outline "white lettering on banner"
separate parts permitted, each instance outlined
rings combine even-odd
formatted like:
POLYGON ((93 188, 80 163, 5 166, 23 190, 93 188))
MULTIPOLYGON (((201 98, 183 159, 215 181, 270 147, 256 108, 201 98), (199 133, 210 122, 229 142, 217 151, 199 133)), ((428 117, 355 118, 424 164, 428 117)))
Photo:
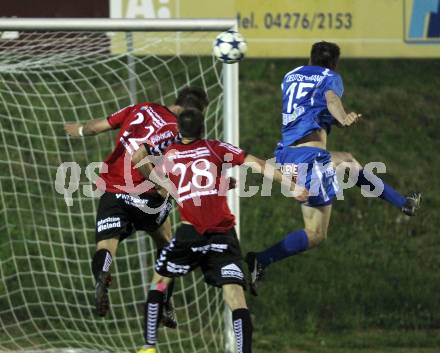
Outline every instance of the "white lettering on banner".
POLYGON ((152 0, 110 0, 110 17, 113 18, 171 18, 171 8, 168 0, 163 0, 157 1, 159 4, 159 6, 155 6, 156 1, 152 0))
POLYGON ((127 18, 146 17, 155 17, 154 5, 152 0, 129 0, 128 3, 126 15, 127 18))

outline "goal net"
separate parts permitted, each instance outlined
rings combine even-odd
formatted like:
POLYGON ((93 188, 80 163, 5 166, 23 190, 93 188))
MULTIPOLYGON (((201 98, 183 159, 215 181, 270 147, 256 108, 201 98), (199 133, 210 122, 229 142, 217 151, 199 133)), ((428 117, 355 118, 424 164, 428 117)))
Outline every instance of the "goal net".
MULTIPOLYGON (((148 283, 153 270, 155 247, 146 233, 137 232, 122 243, 112 269, 114 281, 110 290, 111 311, 105 319, 97 317, 94 311, 94 280, 89 267, 94 249, 95 219, 98 199, 91 196, 93 174, 98 172, 99 164, 114 147, 114 132, 80 139, 67 138, 63 130, 64 123, 104 117, 134 102, 151 101, 167 105, 172 104, 180 88, 191 85, 203 87, 211 100, 206 115, 206 134, 212 138, 224 138, 224 97, 228 95, 223 64, 216 63, 211 54, 211 43, 217 32, 185 31, 150 32, 110 31, 4 31, 0 33, 0 321, 0 351, 133 352, 143 344, 143 311, 148 283), (65 172, 66 181, 63 187, 69 191, 63 195, 56 191, 55 180, 60 170, 65 172), (60 165, 67 162, 78 167, 59 169, 60 165), (79 173, 80 181, 76 185, 74 176, 79 173)), ((179 325, 177 330, 160 329, 159 352, 224 352, 228 341, 225 337, 225 313, 220 291, 206 286, 200 273, 196 272, 177 281, 174 297, 179 325)), ((173 212, 173 227, 177 226, 178 220, 173 212)))

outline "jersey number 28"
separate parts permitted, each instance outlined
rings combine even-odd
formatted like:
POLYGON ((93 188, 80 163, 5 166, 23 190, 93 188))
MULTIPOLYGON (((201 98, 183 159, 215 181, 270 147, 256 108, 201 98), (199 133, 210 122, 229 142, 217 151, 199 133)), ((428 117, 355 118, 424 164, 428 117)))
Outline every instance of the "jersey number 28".
POLYGON ((211 165, 209 161, 205 159, 198 159, 191 163, 191 168, 192 176, 191 181, 188 181, 185 185, 185 180, 188 170, 188 166, 182 163, 178 163, 173 166, 171 173, 175 175, 180 175, 177 192, 180 195, 189 191, 192 189, 192 185, 198 189, 206 189, 213 186, 215 180, 213 175, 210 170, 211 165), (207 181, 205 185, 202 185, 199 180, 199 177, 206 177, 207 181))

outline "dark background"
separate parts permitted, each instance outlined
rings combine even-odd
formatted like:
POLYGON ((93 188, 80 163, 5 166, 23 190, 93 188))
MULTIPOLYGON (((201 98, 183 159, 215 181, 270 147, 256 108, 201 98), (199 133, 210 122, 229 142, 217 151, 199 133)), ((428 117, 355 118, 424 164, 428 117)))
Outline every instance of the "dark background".
POLYGON ((23 0, 19 1, 4 1, 0 2, 0 13, 2 17, 72 17, 76 18, 97 17, 109 17, 109 1, 107 0, 56 0, 23 0))

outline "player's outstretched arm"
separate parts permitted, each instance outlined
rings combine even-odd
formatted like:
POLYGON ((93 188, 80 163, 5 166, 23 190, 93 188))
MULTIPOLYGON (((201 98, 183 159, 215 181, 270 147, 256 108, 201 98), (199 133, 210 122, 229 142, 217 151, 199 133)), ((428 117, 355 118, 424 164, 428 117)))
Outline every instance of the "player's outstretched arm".
POLYGON ((325 96, 327 104, 327 108, 334 118, 343 126, 349 126, 358 121, 361 115, 354 112, 348 114, 346 113, 341 100, 339 96, 332 90, 325 91, 325 96))
POLYGON ((67 135, 74 137, 90 136, 94 135, 113 129, 113 128, 110 124, 107 119, 94 119, 88 121, 84 123, 67 123, 64 125, 64 129, 67 135))
POLYGON ((293 182, 293 180, 289 179, 282 174, 279 170, 269 163, 252 155, 248 154, 245 159, 243 164, 250 167, 253 171, 261 174, 265 177, 270 179, 272 178, 279 183, 288 187, 293 192, 293 196, 300 202, 306 201, 308 197, 308 193, 305 188, 293 182))

